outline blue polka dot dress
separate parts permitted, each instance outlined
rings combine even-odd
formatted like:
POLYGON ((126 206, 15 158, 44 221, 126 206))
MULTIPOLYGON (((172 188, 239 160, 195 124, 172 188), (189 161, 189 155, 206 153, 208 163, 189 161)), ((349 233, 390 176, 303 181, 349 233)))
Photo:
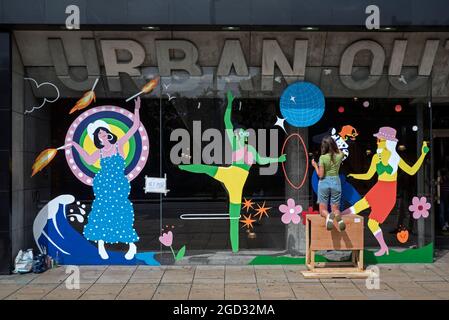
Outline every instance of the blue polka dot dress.
POLYGON ((88 217, 88 222, 84 228, 84 236, 89 240, 95 241, 102 240, 107 243, 133 243, 140 240, 133 226, 134 222, 134 212, 132 204, 128 198, 130 191, 130 184, 125 174, 125 161, 118 152, 118 147, 116 143, 115 147, 117 151, 115 155, 108 157, 103 157, 100 149, 100 170, 93 180, 93 187, 95 199, 92 204, 92 209, 88 217))

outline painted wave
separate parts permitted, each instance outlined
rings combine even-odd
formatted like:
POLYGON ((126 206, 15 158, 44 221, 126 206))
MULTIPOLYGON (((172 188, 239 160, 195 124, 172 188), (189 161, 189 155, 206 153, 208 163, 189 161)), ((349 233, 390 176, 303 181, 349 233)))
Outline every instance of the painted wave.
POLYGON ((41 252, 45 249, 48 255, 57 260, 58 264, 65 265, 130 265, 143 264, 156 266, 161 264, 154 258, 155 252, 145 252, 137 253, 132 260, 126 260, 124 256, 126 252, 111 251, 107 250, 110 259, 103 259, 99 256, 97 246, 88 240, 71 226, 67 219, 66 209, 67 205, 74 202, 75 198, 70 195, 61 195, 50 201, 39 213, 36 217, 33 226, 33 231, 35 240, 41 252))

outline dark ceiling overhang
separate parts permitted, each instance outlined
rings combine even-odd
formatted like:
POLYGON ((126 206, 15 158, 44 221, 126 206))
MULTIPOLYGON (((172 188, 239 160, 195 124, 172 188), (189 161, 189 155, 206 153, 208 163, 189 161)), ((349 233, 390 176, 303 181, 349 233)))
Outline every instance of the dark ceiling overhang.
POLYGON ((380 8, 380 24, 384 27, 392 26, 399 27, 442 27, 449 26, 449 0, 379 0, 373 1, 355 0, 218 0, 0 0, 0 24, 4 26, 45 25, 64 25, 67 17, 65 10, 68 5, 76 5, 80 8, 81 26, 110 26, 114 25, 131 26, 145 25, 168 26, 240 26, 255 27, 259 26, 278 27, 309 26, 348 27, 364 27, 367 16, 365 10, 368 5, 375 4, 380 8))

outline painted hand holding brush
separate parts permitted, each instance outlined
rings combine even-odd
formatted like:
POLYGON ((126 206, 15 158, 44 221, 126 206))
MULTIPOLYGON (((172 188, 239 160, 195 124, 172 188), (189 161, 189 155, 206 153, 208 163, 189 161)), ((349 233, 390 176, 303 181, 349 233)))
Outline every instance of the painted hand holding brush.
POLYGON ((97 126, 95 131, 93 131, 91 137, 98 149, 91 154, 90 154, 82 147, 74 141, 67 143, 67 144, 57 148, 50 148, 46 149, 39 154, 32 166, 32 177, 48 165, 56 155, 58 150, 70 150, 73 146, 87 164, 92 165, 99 159, 102 151, 104 156, 109 156, 115 153, 116 151, 114 147, 115 143, 117 143, 119 153, 124 159, 124 145, 136 132, 140 125, 140 117, 139 113, 141 105, 141 100, 139 96, 135 101, 134 118, 132 127, 121 137, 117 140, 107 127, 107 124, 100 120, 106 127, 97 126))
POLYGON ((150 81, 142 87, 141 91, 126 99, 126 102, 128 102, 133 99, 141 95, 142 94, 147 94, 151 92, 155 89, 159 82, 160 77, 156 77, 150 81))

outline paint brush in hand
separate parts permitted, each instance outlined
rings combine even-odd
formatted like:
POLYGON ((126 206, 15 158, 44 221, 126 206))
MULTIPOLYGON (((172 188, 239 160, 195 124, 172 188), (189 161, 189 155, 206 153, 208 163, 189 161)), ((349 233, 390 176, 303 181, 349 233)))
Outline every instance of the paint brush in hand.
POLYGON ((58 150, 60 150, 65 149, 66 145, 65 145, 58 148, 50 148, 46 149, 40 153, 34 162, 32 166, 32 172, 31 177, 32 177, 39 172, 49 164, 53 159, 56 155, 58 150))
POLYGON ((74 107, 70 110, 69 114, 71 114, 76 111, 81 110, 89 106, 92 102, 92 101, 96 102, 96 96, 94 91, 97 84, 99 80, 99 78, 97 78, 91 90, 84 93, 84 94, 76 103, 74 107))
POLYGON ((142 87, 141 91, 130 97, 126 99, 126 102, 128 102, 133 99, 137 97, 142 94, 146 94, 149 93, 154 90, 154 88, 158 85, 159 81, 159 77, 156 77, 150 81, 142 87))

